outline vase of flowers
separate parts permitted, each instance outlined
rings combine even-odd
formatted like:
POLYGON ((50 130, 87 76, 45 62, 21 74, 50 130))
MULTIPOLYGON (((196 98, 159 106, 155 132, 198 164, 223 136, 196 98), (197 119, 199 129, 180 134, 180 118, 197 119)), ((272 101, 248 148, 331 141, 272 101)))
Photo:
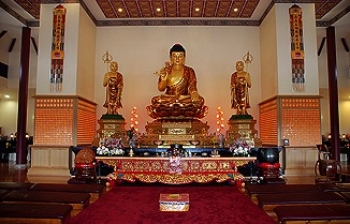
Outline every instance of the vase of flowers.
POLYGON ((136 132, 134 128, 133 127, 125 133, 127 134, 129 141, 129 147, 131 148, 135 148, 136 146, 136 132))
POLYGON ((250 155, 251 147, 247 142, 245 139, 237 138, 235 138, 230 146, 229 150, 232 152, 234 157, 249 157, 250 155))
POLYGON ((97 148, 96 153, 98 155, 106 156, 123 155, 125 154, 123 142, 122 144, 122 138, 115 134, 109 137, 105 137, 102 142, 100 147, 97 148))

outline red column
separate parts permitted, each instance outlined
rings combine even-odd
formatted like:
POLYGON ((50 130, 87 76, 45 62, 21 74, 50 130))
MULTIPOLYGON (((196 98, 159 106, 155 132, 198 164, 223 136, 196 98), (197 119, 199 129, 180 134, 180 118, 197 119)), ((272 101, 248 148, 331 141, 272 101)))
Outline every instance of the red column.
POLYGON ((20 61, 19 80, 18 105, 17 131, 16 157, 16 165, 26 165, 27 162, 26 157, 27 146, 26 145, 26 139, 27 117, 28 91, 29 69, 30 47, 31 33, 31 29, 27 27, 22 28, 21 53, 20 61))
POLYGON ((330 115, 331 145, 331 151, 332 159, 337 160, 335 161, 340 161, 340 149, 339 126, 339 121, 338 98, 337 76, 336 55, 335 32, 335 28, 332 26, 326 29, 327 51, 328 72, 329 90, 330 115))

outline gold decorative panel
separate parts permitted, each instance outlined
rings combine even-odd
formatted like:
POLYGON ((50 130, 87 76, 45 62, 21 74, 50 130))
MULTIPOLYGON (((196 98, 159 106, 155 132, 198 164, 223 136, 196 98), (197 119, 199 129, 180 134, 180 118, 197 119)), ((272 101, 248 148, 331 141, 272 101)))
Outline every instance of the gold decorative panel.
POLYGON ((274 145, 278 145, 278 124, 277 103, 277 99, 272 99, 272 100, 264 102, 265 103, 260 104, 260 116, 259 114, 260 122, 260 138, 263 144, 274 145))
POLYGON ((321 133, 320 110, 320 98, 300 98, 296 99, 290 98, 281 99, 281 139, 289 139, 289 144, 292 146, 314 146, 321 142, 321 133))
POLYGON ((320 108, 320 98, 317 96, 299 96, 295 97, 291 96, 278 96, 278 97, 268 100, 260 104, 260 134, 263 145, 282 145, 282 139, 289 139, 289 146, 314 146, 321 142, 321 131, 320 108))
POLYGON ((36 98, 35 110, 34 131, 34 145, 72 145, 73 133, 73 122, 74 100, 67 98, 36 98))
POLYGON ((77 132, 76 136, 77 144, 78 145, 89 143, 91 143, 94 138, 96 134, 96 108, 95 104, 92 104, 81 99, 79 99, 78 102, 77 124, 77 132))
POLYGON ((94 137, 96 129, 95 126, 96 121, 95 114, 96 113, 95 104, 81 98, 75 97, 69 97, 62 96, 58 97, 44 96, 36 96, 35 108, 34 131, 34 145, 45 145, 68 146, 80 144, 91 144, 94 137))

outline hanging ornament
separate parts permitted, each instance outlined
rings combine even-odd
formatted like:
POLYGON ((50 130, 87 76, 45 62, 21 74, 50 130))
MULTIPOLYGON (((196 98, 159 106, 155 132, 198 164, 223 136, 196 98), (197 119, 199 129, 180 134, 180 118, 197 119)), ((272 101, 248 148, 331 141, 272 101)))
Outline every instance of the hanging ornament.
POLYGON ((62 92, 63 73, 64 51, 64 40, 65 32, 66 14, 66 10, 63 6, 59 4, 58 6, 54 8, 53 13, 53 38, 51 56, 50 82, 50 92, 62 92))
POLYGON ((290 22, 291 44, 291 49, 292 71, 292 90, 295 92, 305 92, 305 78, 304 55, 303 31, 302 10, 298 5, 294 4, 289 10, 290 18, 290 22))

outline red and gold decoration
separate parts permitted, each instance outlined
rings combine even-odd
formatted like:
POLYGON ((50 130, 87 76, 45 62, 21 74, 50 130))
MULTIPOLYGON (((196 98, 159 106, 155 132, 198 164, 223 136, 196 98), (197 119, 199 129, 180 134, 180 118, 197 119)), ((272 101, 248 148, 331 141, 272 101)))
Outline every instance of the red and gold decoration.
POLYGON ((66 13, 66 9, 62 5, 58 5, 53 11, 53 37, 51 57, 51 61, 50 82, 50 92, 58 92, 62 91, 63 72, 64 54, 64 37, 65 33, 66 13))
POLYGON ((304 57, 304 53, 303 32, 302 9, 295 4, 289 9, 290 18, 290 22, 291 44, 291 49, 292 71, 292 85, 293 83, 292 90, 295 92, 305 92, 305 78, 304 57))
POLYGON ((170 172, 171 161, 167 158, 155 157, 146 157, 148 158, 136 157, 132 158, 126 157, 119 157, 97 156, 95 160, 101 161, 116 168, 113 178, 133 182, 137 180, 143 182, 152 183, 157 182, 171 184, 185 184, 194 182, 201 183, 207 183, 213 181, 221 182, 241 179, 244 177, 237 171, 237 167, 246 164, 250 161, 255 161, 257 157, 237 157, 203 158, 199 157, 181 158, 181 173, 175 172, 170 172))

